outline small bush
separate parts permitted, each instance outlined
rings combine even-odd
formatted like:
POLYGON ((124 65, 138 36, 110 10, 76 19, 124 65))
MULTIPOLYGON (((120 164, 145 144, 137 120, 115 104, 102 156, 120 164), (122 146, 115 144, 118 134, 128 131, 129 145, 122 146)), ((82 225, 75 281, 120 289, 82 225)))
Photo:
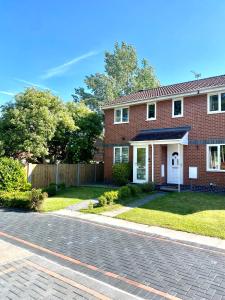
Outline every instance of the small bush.
POLYGON ((32 189, 31 191, 21 192, 23 191, 4 192, 0 192, 0 206, 8 208, 17 208, 33 210, 37 211, 39 210, 46 195, 42 193, 40 189, 32 189))
POLYGON ((46 195, 44 192, 43 194, 41 189, 32 189, 30 193, 30 209, 35 211, 39 211, 42 205, 44 198, 45 200, 46 195))
POLYGON ((131 167, 129 163, 121 163, 117 164, 114 164, 112 170, 112 174, 113 182, 117 185, 121 186, 127 184, 129 182, 131 174, 131 167))
POLYGON ((50 183, 50 185, 46 188, 42 190, 48 194, 48 196, 52 197, 50 196, 55 196, 57 192, 57 185, 54 183, 50 183))
POLYGON ((65 190, 66 186, 65 183, 61 183, 57 185, 58 190, 65 190))
POLYGON ((130 184, 127 186, 129 186, 132 196, 136 196, 140 194, 142 191, 140 187, 138 185, 134 184, 130 184))
POLYGON ((131 195, 131 188, 130 190, 129 186, 124 186, 120 188, 119 191, 119 197, 120 199, 129 198, 131 195))
POLYGON ((98 198, 99 204, 99 206, 103 206, 103 207, 107 205, 107 200, 105 196, 103 195, 98 198))
POLYGON ((91 200, 88 205, 88 209, 91 210, 94 208, 93 202, 91 200))
POLYGON ((109 205, 113 205, 115 201, 116 202, 118 200, 119 196, 119 192, 117 191, 108 191, 110 192, 106 192, 102 195, 107 199, 107 204, 109 205))
POLYGON ((142 191, 145 192, 145 193, 154 191, 155 187, 155 184, 151 182, 152 183, 144 183, 139 185, 142 191))
POLYGON ((12 158, 3 157, 1 158, 0 159, 0 190, 8 191, 12 191, 27 190, 29 185, 27 182, 26 174, 24 166, 17 160, 12 159, 12 158))

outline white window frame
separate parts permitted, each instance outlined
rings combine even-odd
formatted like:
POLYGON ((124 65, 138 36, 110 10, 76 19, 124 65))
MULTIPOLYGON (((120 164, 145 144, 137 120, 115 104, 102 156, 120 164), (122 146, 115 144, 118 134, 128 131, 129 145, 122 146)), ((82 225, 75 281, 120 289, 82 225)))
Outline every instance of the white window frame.
POLYGON ((225 111, 221 111, 221 94, 225 93, 225 91, 223 91, 219 92, 211 93, 207 94, 207 113, 210 114, 225 113, 225 111), (218 108, 220 108, 216 111, 210 111, 210 96, 214 96, 212 95, 218 95, 218 108))
POLYGON ((224 145, 225 145, 225 143, 223 144, 207 144, 206 151, 206 170, 209 172, 225 172, 225 170, 222 170, 220 169, 221 167, 220 147, 224 145), (209 166, 209 147, 213 147, 211 146, 217 147, 217 151, 219 162, 219 169, 210 169, 209 166))
POLYGON ((118 163, 122 163, 122 148, 127 148, 128 150, 128 163, 129 161, 129 146, 114 146, 113 153, 113 164, 117 163, 115 161, 115 154, 116 148, 119 148, 120 150, 120 162, 118 163))
POLYGON ((114 124, 120 124, 129 123, 129 107, 122 107, 120 108, 115 108, 114 111, 114 124), (122 116, 123 110, 124 109, 128 109, 128 121, 122 121, 122 117, 124 116, 122 116), (116 111, 117 111, 120 110, 121 112, 121 120, 118 122, 116 122, 116 111))
POLYGON ((156 120, 157 110, 157 103, 155 102, 150 102, 148 103, 147 104, 147 116, 146 120, 149 121, 156 120), (155 107, 155 117, 154 118, 150 118, 148 117, 149 115, 149 107, 150 105, 154 105, 155 107))
POLYGON ((172 99, 172 118, 176 118, 183 117, 184 105, 184 101, 183 97, 181 98, 176 98, 172 99), (177 115, 174 115, 174 103, 177 101, 181 101, 181 114, 177 115))

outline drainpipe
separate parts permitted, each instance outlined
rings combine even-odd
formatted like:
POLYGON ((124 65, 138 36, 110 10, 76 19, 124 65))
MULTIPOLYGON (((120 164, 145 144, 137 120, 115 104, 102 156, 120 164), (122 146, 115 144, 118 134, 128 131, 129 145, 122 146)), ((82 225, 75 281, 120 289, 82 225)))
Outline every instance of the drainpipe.
POLYGON ((178 188, 178 192, 181 192, 181 162, 180 164, 181 159, 180 146, 179 142, 178 144, 178 152, 179 162, 178 166, 179 170, 179 177, 178 188))
POLYGON ((154 182, 154 144, 150 145, 152 146, 152 182, 154 182))

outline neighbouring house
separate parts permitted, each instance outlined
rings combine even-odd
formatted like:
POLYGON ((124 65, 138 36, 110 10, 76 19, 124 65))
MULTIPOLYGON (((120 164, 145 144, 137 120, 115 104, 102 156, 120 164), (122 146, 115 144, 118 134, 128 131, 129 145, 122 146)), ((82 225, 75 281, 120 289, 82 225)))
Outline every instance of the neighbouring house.
POLYGON ((179 188, 185 186, 210 189, 225 188, 225 75, 213 77, 175 84, 141 91, 106 102, 103 108, 105 117, 105 140, 104 149, 105 181, 110 182, 112 178, 112 165, 116 163, 131 162, 133 166, 133 183, 140 183, 152 181, 160 185, 177 184, 179 188))

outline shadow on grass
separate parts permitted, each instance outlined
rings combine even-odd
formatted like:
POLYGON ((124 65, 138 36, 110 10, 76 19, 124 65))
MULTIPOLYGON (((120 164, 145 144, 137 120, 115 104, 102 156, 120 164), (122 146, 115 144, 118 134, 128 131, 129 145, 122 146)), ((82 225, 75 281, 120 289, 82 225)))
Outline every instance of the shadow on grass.
POLYGON ((141 207, 142 209, 159 211, 172 213, 174 214, 185 215, 192 214, 197 212, 213 210, 225 210, 225 195, 208 193, 188 192, 184 192, 180 193, 169 193, 163 196, 153 200, 142 206, 141 207))

